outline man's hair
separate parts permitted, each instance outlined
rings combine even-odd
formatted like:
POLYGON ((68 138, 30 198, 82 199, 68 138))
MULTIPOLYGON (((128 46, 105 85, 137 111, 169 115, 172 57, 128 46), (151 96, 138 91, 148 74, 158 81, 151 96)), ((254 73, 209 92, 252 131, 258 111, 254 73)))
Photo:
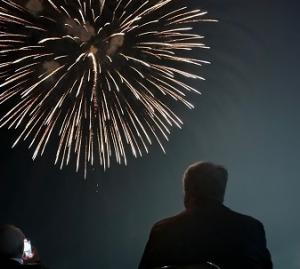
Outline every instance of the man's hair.
POLYGON ((184 181, 185 201, 186 208, 191 204, 199 202, 205 200, 210 200, 217 201, 222 203, 224 200, 225 191, 228 177, 228 172, 223 166, 208 162, 198 162, 188 167, 184 174, 183 183, 184 181))
POLYGON ((21 258, 23 254, 24 246, 24 241, 25 237, 22 231, 18 228, 12 225, 4 225, 0 226, 0 257, 7 258, 21 258))

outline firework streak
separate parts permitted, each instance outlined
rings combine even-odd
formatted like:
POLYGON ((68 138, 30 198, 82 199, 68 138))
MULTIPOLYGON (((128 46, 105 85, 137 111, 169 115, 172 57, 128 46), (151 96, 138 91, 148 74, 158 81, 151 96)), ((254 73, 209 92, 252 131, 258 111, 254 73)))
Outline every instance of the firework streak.
POLYGON ((105 168, 110 167, 113 158, 118 163, 127 164, 128 152, 137 157, 149 152, 148 147, 156 140, 163 149, 163 141, 167 140, 173 126, 181 127, 183 123, 173 111, 176 103, 181 103, 191 109, 193 105, 186 99, 186 94, 200 93, 186 81, 194 79, 204 80, 198 75, 199 67, 208 62, 193 57, 192 50, 208 48, 202 43, 203 37, 193 32, 193 26, 204 21, 213 21, 205 18, 206 12, 199 10, 192 10, 185 6, 183 0, 109 0, 40 0, 20 1, 0 0, 0 104, 6 103, 11 106, 0 120, 0 125, 21 130, 13 146, 22 141, 29 140, 29 148, 34 148, 33 159, 43 154, 49 141, 57 141, 57 153, 55 162, 62 168, 74 159, 77 171, 82 167, 86 176, 87 168, 98 163, 105 168))

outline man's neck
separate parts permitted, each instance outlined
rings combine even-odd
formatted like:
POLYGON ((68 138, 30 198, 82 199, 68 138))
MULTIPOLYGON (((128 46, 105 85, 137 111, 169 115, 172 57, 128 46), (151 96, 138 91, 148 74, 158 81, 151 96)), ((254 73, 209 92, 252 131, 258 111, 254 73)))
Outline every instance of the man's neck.
POLYGON ((199 208, 214 207, 219 207, 223 205, 224 204, 220 201, 212 199, 201 199, 197 200, 190 201, 186 204, 186 208, 187 210, 191 210, 199 208))

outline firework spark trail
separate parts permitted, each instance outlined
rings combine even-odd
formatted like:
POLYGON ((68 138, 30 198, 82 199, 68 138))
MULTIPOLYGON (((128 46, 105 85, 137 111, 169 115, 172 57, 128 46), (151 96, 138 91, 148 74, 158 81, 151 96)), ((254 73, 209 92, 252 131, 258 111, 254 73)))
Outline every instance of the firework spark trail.
POLYGON ((208 48, 203 42, 204 37, 193 31, 193 26, 202 22, 211 21, 203 10, 192 10, 182 4, 183 0, 117 0, 113 1, 97 0, 46 0, 1 0, 0 8, 0 104, 10 102, 15 103, 0 120, 0 125, 22 130, 13 147, 22 141, 30 139, 29 148, 34 147, 33 160, 44 153, 47 145, 58 136, 58 145, 55 163, 60 163, 61 168, 69 164, 74 156, 77 171, 83 166, 85 177, 88 167, 96 164, 97 159, 104 168, 110 167, 113 157, 117 163, 127 163, 129 151, 136 157, 149 152, 149 147, 155 140, 165 152, 162 140, 167 140, 173 126, 181 128, 183 122, 172 109, 177 101, 191 109, 195 106, 187 100, 187 94, 200 92, 185 82, 190 79, 203 80, 196 69, 209 62, 192 57, 191 50, 208 48))

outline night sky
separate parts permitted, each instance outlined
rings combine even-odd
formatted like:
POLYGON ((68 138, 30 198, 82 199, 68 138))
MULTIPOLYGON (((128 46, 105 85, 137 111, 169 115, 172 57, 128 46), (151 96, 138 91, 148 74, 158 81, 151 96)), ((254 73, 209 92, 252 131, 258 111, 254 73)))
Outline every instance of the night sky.
POLYGON ((249 1, 231 0, 194 0, 192 5, 209 10, 210 17, 217 18, 221 22, 203 25, 196 30, 206 35, 208 44, 213 48, 202 55, 213 63, 202 71, 207 80, 196 85, 204 94, 192 98, 197 107, 194 111, 181 110, 185 124, 183 130, 174 130, 166 146, 167 154, 163 154, 157 145, 153 146, 150 154, 142 159, 130 159, 128 167, 114 165, 110 170, 104 173, 100 168, 90 172, 86 181, 70 167, 62 171, 52 165, 55 150, 50 143, 47 155, 33 163, 31 159, 32 153, 26 149, 26 145, 20 145, 12 151, 11 146, 18 133, 12 130, 0 129, 1 174, 0 189, 0 223, 12 223, 21 227, 37 248, 44 263, 51 268, 64 269, 82 269, 88 264, 90 268, 121 269, 137 268, 152 223, 183 210, 181 180, 184 169, 193 161, 208 160, 223 164, 228 168, 230 176, 225 204, 237 211, 254 216, 264 223, 267 235, 268 244, 276 269, 300 269, 300 208, 298 199, 300 186, 300 155, 300 93, 299 89, 300 31, 299 0, 255 0, 249 1))

